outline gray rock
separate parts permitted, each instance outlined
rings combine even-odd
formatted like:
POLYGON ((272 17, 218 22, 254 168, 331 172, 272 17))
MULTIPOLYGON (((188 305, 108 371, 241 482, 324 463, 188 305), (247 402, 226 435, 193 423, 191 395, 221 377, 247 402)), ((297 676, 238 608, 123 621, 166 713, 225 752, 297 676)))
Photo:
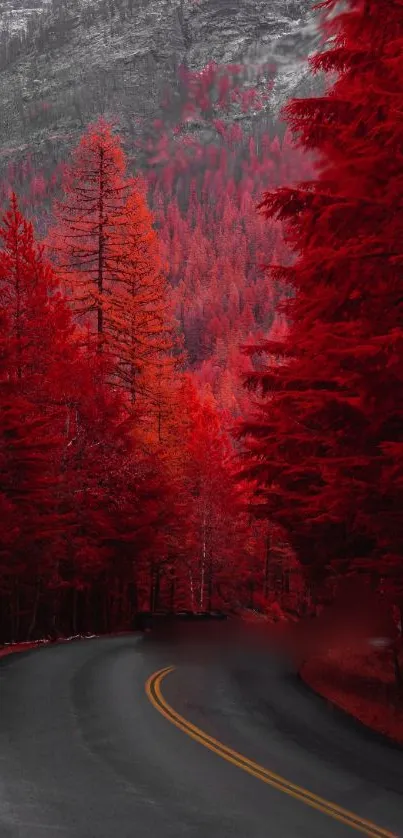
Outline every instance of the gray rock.
MULTIPOLYGON (((64 157, 66 150, 88 123, 102 113, 120 121, 124 135, 138 139, 153 120, 161 116, 161 102, 168 89, 170 93, 170 112, 165 108, 163 119, 176 120, 180 111, 180 94, 177 71, 181 63, 193 70, 200 70, 210 62, 243 64, 245 69, 243 86, 264 85, 261 66, 270 62, 277 66, 277 75, 272 95, 263 112, 243 114, 240 109, 231 111, 231 119, 243 119, 247 123, 276 120, 282 104, 290 96, 310 95, 320 89, 321 82, 310 77, 306 57, 318 44, 317 13, 311 11, 311 0, 0 0, 0 165, 31 153, 36 161, 50 166, 64 157)), ((204 128, 197 121, 188 129, 196 133, 204 128)))

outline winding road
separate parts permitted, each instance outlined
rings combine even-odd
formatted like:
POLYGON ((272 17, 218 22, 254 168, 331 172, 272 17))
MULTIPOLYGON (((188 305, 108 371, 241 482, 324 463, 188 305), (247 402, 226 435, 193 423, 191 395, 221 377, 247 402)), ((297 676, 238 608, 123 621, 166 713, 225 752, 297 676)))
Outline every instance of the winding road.
POLYGON ((147 636, 127 635, 50 646, 0 659, 0 838, 229 838, 340 838, 361 834, 380 838, 403 837, 403 753, 339 714, 302 686, 288 664, 277 656, 256 653, 245 644, 222 648, 217 655, 207 650, 147 636))

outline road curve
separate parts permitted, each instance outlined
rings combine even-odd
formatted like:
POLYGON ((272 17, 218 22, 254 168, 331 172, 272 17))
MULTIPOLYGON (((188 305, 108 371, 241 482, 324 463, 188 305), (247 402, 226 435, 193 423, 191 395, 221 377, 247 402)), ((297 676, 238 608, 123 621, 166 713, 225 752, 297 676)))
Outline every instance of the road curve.
POLYGON ((283 661, 255 656, 245 650, 234 650, 220 660, 186 650, 185 655, 174 645, 131 635, 50 646, 0 660, 0 838, 170 838, 339 838, 361 834, 403 837, 403 751, 388 746, 331 711, 322 701, 303 689, 283 661))

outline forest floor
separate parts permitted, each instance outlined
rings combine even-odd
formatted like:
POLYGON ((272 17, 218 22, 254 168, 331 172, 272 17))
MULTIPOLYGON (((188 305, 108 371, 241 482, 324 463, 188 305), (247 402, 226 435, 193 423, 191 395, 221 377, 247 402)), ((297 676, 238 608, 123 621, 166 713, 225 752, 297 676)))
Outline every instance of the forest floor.
POLYGON ((396 742, 403 745, 403 697, 396 684, 393 660, 390 652, 369 651, 366 655, 344 647, 330 650, 325 654, 307 660, 300 669, 300 676, 312 689, 367 726, 396 742))

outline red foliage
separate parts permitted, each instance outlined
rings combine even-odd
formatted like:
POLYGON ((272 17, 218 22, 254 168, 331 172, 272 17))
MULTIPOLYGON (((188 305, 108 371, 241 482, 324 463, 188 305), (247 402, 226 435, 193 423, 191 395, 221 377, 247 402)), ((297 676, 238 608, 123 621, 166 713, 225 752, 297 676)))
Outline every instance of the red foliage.
MULTIPOLYGON (((375 584, 389 588, 400 602, 402 594, 403 501, 402 484, 403 343, 401 277, 403 217, 400 195, 402 184, 402 69, 403 21, 401 3, 350 0, 345 11, 334 15, 327 26, 335 38, 331 48, 312 60, 313 68, 337 71, 338 77, 324 97, 291 101, 284 110, 293 131, 298 132, 302 146, 318 153, 317 180, 302 182, 297 188, 282 187, 267 193, 261 207, 268 219, 280 218, 298 258, 293 266, 271 268, 272 281, 286 281, 294 293, 283 307, 292 326, 284 342, 262 345, 270 361, 256 380, 267 395, 255 421, 244 425, 252 458, 251 472, 260 482, 259 494, 267 515, 283 527, 315 586, 327 577, 357 571, 371 574, 375 584)), ((335 0, 326 0, 326 8, 334 11, 335 0)))
MULTIPOLYGON (((2 464, 6 478, 0 504, 9 524, 2 541, 1 594, 7 601, 1 631, 14 638, 41 633, 115 629, 127 625, 135 608, 230 606, 261 583, 246 566, 254 551, 260 551, 261 541, 250 539, 246 517, 247 487, 237 487, 230 443, 207 383, 201 402, 194 386, 176 371, 170 304, 163 280, 156 236, 139 184, 123 180, 124 202, 106 217, 101 243, 95 215, 100 206, 96 183, 96 164, 103 147, 99 134, 91 128, 73 167, 67 170, 66 216, 61 216, 51 235, 57 275, 34 241, 32 228, 19 213, 15 198, 4 220, 1 301, 7 339, 3 347, 3 442, 12 434, 16 444, 6 446, 2 464), (95 315, 103 314, 94 321, 90 317, 84 330, 72 324, 70 308, 80 323, 82 292, 90 294, 95 315), (118 373, 135 366, 136 411, 128 411, 127 389, 132 387, 132 377, 117 391, 118 373), (93 214, 79 214, 81 187, 93 203, 93 214), (102 353, 93 353, 93 336, 105 338, 102 353), (71 287, 65 300, 58 289, 66 279, 71 287), (100 269, 104 294, 97 293, 100 269), (10 392, 11 369, 15 386, 10 392), (85 246, 79 235, 85 229, 85 246)), ((124 164, 111 133, 105 130, 111 195, 124 164)), ((221 403, 232 410, 234 375, 222 376, 221 403)), ((232 282, 228 310, 235 318, 239 309, 239 292, 232 282)), ((202 223, 196 192, 190 195, 189 211, 196 224, 202 223)), ((227 223, 231 225, 231 209, 227 203, 227 223)), ((199 235, 200 259, 205 244, 199 235)))
POLYGON ((92 333, 97 336, 97 347, 102 349, 108 338, 108 297, 111 284, 119 273, 119 259, 116 246, 124 225, 123 212, 130 190, 131 184, 125 173, 125 160, 119 139, 112 131, 111 126, 101 119, 84 134, 74 154, 72 165, 65 172, 62 198, 56 207, 56 225, 51 231, 48 238, 48 246, 54 260, 60 281, 71 298, 74 311, 80 320, 88 325, 92 333))
POLYGON ((2 631, 13 639, 34 633, 38 625, 49 627, 49 606, 52 624, 75 631, 78 623, 84 628, 116 626, 119 606, 125 616, 129 607, 127 585, 137 586, 133 559, 157 550, 165 521, 175 514, 159 464, 136 447, 132 428, 124 418, 122 399, 106 385, 102 360, 80 349, 83 339, 73 325, 67 302, 58 294, 56 277, 35 242, 31 225, 22 218, 14 196, 0 228, 0 303, 1 333, 0 356, 0 398, 1 402, 0 453, 2 477, 1 512, 0 595, 2 599, 2 631), (125 584, 123 604, 120 585, 125 584))
POLYGON ((4 636, 23 637, 42 626, 96 631, 128 625, 135 608, 246 607, 271 615, 300 610, 307 593, 299 568, 302 561, 311 587, 354 570, 369 573, 401 603, 402 409, 401 296, 398 283, 401 258, 401 80, 399 4, 385 3, 381 13, 371 1, 354 0, 329 23, 333 47, 312 60, 315 68, 336 69, 340 76, 326 96, 290 103, 287 112, 292 130, 300 134, 300 151, 293 146, 290 129, 283 137, 263 126, 250 137, 233 118, 266 108, 273 68, 259 67, 251 84, 243 67, 209 65, 198 74, 181 69, 175 92, 180 107, 163 112, 138 150, 138 162, 148 163, 142 186, 129 177, 121 142, 111 126, 101 120, 86 131, 69 166, 62 164, 45 179, 29 159, 10 170, 2 194, 9 194, 8 182, 19 183, 27 209, 47 208, 62 180, 63 192, 49 238, 55 268, 47 264, 14 200, 3 221, 0 267, 1 466, 6 478, 0 500, 2 520, 0 575, 4 636), (242 388, 241 372, 264 393, 246 426, 248 482, 237 477, 229 431, 234 416, 251 411, 251 395, 242 388), (183 333, 190 376, 178 371, 178 329, 183 333), (262 207, 271 224, 255 211, 262 187, 268 189, 262 207), (211 132, 208 146, 199 141, 196 131, 211 132), (317 180, 312 182, 312 151, 317 155, 317 180), (239 347, 254 343, 244 356, 239 347))
POLYGON ((261 263, 267 263, 272 257, 287 260, 288 250, 284 244, 280 225, 274 221, 270 231, 256 212, 256 205, 262 180, 275 186, 279 181, 292 182, 298 167, 310 172, 310 162, 294 151, 286 134, 282 144, 281 167, 269 168, 271 156, 269 135, 263 135, 258 142, 241 134, 241 142, 232 148, 229 139, 200 149, 202 156, 196 169, 191 159, 187 160, 185 168, 177 163, 175 149, 171 151, 171 158, 156 179, 154 170, 150 174, 150 199, 153 204, 165 261, 168 265, 176 314, 184 334, 189 361, 198 379, 205 381, 208 369, 210 385, 219 404, 229 405, 228 396, 234 413, 245 412, 249 398, 242 388, 239 372, 252 368, 242 355, 238 346, 259 330, 266 336, 275 328, 277 334, 279 319, 273 320, 275 304, 283 294, 280 283, 273 283, 261 269, 261 263), (166 171, 171 171, 169 190, 161 188, 161 180, 166 171))

